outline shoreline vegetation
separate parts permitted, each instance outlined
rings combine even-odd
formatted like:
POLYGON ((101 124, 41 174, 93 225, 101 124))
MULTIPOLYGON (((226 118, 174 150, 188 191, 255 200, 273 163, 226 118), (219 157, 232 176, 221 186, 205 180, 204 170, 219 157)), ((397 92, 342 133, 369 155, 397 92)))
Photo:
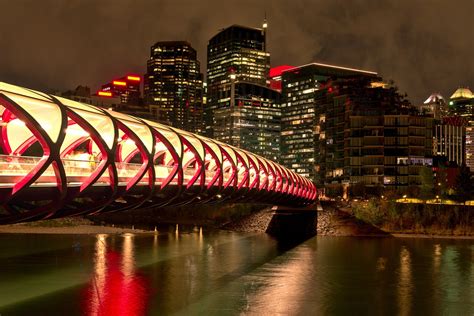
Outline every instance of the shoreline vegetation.
POLYGON ((474 206, 457 204, 456 205, 446 204, 406 203, 378 198, 372 198, 367 200, 352 202, 350 206, 346 211, 353 215, 356 218, 392 234, 436 235, 449 236, 474 236, 474 206))
MULTIPOLYGON (((474 206, 416 204, 402 203, 374 198, 366 201, 354 201, 350 203, 327 202, 321 201, 323 211, 318 211, 318 236, 422 238, 441 238, 474 239, 474 206)), ((0 226, 0 233, 51 234, 123 234, 128 233, 139 234, 154 233, 153 228, 158 225, 171 225, 200 226, 212 229, 221 229, 239 232, 265 232, 274 212, 268 205, 227 204, 229 205, 200 205, 151 209, 132 210, 119 213, 101 214, 84 218, 80 217, 72 217, 34 222, 0 226)))

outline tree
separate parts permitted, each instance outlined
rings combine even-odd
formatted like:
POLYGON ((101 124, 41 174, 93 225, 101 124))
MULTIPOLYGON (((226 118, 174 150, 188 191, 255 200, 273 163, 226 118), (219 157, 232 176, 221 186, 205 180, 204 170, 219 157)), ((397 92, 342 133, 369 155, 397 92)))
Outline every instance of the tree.
POLYGON ((365 197, 366 193, 366 187, 364 183, 360 182, 356 183, 355 183, 350 186, 350 194, 352 198, 357 197, 365 197))
POLYGON ((420 194, 422 198, 427 199, 431 198, 433 197, 434 189, 434 177, 433 173, 432 168, 431 168, 427 166, 424 166, 420 168, 419 172, 421 184, 420 187, 420 194))
POLYGON ((447 166, 443 164, 439 164, 436 176, 436 181, 435 188, 436 194, 441 196, 445 198, 447 197, 448 185, 447 187, 448 173, 447 166))
POLYGON ((474 177, 470 169, 466 166, 462 166, 458 175, 456 179, 455 189, 456 193, 456 197, 461 201, 465 201, 474 198, 474 177))

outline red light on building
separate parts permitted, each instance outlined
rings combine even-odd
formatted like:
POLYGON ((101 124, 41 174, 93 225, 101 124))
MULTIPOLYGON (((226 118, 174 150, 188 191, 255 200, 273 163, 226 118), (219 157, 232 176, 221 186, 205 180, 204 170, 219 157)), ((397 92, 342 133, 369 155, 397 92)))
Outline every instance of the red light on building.
POLYGON ((126 86, 126 82, 122 81, 114 80, 113 83, 113 85, 120 86, 126 86))
POLYGON ((128 80, 133 81, 140 81, 141 79, 139 76, 129 75, 127 77, 128 80))
POLYGON ((296 67, 288 65, 279 65, 281 66, 272 67, 269 72, 269 77, 271 78, 281 76, 284 71, 287 71, 296 68, 296 67))
POLYGON ((112 97, 112 92, 106 91, 98 91, 97 95, 98 94, 100 96, 108 97, 112 97))

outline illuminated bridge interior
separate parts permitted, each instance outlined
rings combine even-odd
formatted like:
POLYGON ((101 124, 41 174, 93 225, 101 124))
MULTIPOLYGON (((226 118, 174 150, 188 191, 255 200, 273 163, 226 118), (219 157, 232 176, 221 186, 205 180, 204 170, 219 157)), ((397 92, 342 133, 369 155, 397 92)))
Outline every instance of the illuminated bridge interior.
POLYGON ((251 153, 210 139, 164 125, 32 90, 0 82, 1 151, 0 156, 0 224, 74 215, 125 210, 129 208, 187 204, 186 203, 244 202, 302 206, 313 203, 317 196, 316 188, 312 182, 274 162, 251 153))

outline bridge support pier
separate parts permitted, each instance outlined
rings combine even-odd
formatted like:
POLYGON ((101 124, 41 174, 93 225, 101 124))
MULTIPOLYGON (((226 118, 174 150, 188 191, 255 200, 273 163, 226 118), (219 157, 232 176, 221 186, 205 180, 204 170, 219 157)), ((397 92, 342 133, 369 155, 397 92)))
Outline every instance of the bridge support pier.
POLYGON ((275 212, 269 224, 266 232, 271 235, 280 238, 289 238, 294 239, 308 238, 317 235, 317 210, 315 205, 310 207, 302 208, 274 207, 275 212))

